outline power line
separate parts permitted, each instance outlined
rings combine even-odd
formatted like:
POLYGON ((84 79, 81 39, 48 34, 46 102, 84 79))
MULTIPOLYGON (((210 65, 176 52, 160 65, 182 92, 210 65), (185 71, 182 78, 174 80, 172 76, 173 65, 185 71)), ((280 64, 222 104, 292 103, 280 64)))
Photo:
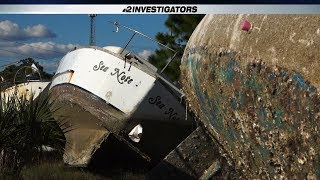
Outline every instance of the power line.
MULTIPOLYGON (((26 45, 31 47, 35 47, 36 48, 45 50, 54 52, 62 54, 65 54, 65 52, 57 51, 44 48, 37 46, 31 45, 29 44, 16 41, 12 41, 12 40, 1 37, 0 38, 0 39, 10 42, 14 42, 14 43, 26 45)), ((46 43, 50 45, 53 47, 55 47, 55 44, 53 44, 49 42, 46 43)), ((10 32, 5 30, 4 30, 6 32, 10 32)))
POLYGON ((0 59, 0 62, 7 62, 11 63, 13 59, 7 58, 9 59, 0 59))
POLYGON ((1 49, 0 47, 0 50, 5 51, 12 53, 21 55, 25 56, 32 57, 43 60, 48 60, 50 59, 41 58, 43 57, 32 56, 22 53, 14 52, 16 51, 12 51, 5 49, 1 49))
MULTIPOLYGON (((24 59, 16 61, 14 61, 14 62, 3 65, 0 66, 0 68, 5 67, 19 63, 23 61, 24 59)), ((5 51, 12 53, 27 56, 25 54, 20 53, 12 51, 1 49, 0 50, 5 51)), ((35 58, 42 60, 48 61, 50 59, 46 59, 33 56, 34 59, 35 58)), ((52 61, 56 63, 57 63, 57 60, 52 61)), ((10 60, 6 60, 4 61, 8 61, 10 60)), ((33 58, 29 56, 28 56, 28 57, 33 58)))
POLYGON ((15 64, 16 64, 22 61, 23 60, 18 60, 20 61, 17 61, 7 64, 0 66, 0 68, 8 66, 15 64))
MULTIPOLYGON (((29 44, 16 41, 12 41, 8 39, 1 37, 0 38, 0 39, 10 42, 15 42, 13 43, 19 44, 26 45, 30 47, 34 47, 39 49, 43 49, 44 50, 53 52, 61 54, 65 54, 65 52, 57 51, 44 48, 37 46, 31 45, 29 44)), ((47 44, 50 44, 53 48, 54 46, 54 45, 50 43, 47 44)))

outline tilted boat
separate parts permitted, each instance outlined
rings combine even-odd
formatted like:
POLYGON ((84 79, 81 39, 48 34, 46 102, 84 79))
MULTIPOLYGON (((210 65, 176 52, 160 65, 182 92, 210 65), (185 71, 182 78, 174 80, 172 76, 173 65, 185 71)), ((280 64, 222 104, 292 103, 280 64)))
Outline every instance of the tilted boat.
MULTIPOLYGON (((240 177, 247 179, 320 179, 320 140, 319 135, 320 95, 319 91, 320 79, 319 73, 320 67, 319 61, 320 57, 320 15, 282 14, 214 14, 205 16, 194 31, 186 46, 181 63, 182 84, 190 105, 199 118, 200 126, 204 126, 206 131, 216 145, 221 148, 224 155, 238 172, 236 179, 240 177)), ((205 169, 217 163, 213 161, 205 169)), ((172 167, 177 163, 173 163, 168 163, 172 167)))
MULTIPOLYGON (((58 118, 65 118, 72 130, 66 134, 67 143, 64 156, 64 160, 67 164, 75 166, 87 166, 92 159, 92 156, 103 143, 114 137, 120 142, 124 144, 148 162, 156 162, 162 158, 167 154, 183 139, 192 132, 193 124, 193 119, 188 115, 185 107, 181 102, 184 96, 183 92, 161 75, 164 69, 159 71, 147 61, 130 52, 127 48, 133 38, 137 35, 153 41, 161 46, 170 50, 175 51, 139 32, 115 22, 114 25, 118 28, 122 28, 134 32, 124 48, 114 46, 100 47, 95 46, 81 47, 71 51, 62 58, 51 85, 50 90, 51 96, 55 103, 61 109, 54 115, 58 118)), ((174 56, 168 62, 167 66, 174 57, 174 56)))

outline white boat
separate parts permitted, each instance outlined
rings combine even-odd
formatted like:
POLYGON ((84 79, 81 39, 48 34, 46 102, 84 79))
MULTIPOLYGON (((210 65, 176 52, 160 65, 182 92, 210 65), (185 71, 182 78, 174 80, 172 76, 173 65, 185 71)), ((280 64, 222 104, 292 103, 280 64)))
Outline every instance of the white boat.
POLYGON ((10 87, 2 91, 2 96, 7 97, 14 95, 16 95, 19 97, 25 96, 27 98, 25 99, 30 99, 31 97, 36 98, 37 98, 44 89, 48 86, 50 82, 48 81, 27 81, 29 82, 20 83, 16 85, 10 87))
MULTIPOLYGON (((61 60, 50 87, 51 95, 61 110, 55 114, 57 119, 61 115, 66 119, 73 130, 66 134, 67 143, 64 156, 65 163, 75 166, 87 166, 93 155, 100 146, 102 142, 106 141, 111 134, 149 161, 158 161, 167 154, 192 131, 193 125, 193 119, 187 115, 186 108, 181 102, 184 95, 183 92, 162 76, 160 71, 147 61, 139 57, 126 49, 132 38, 136 35, 140 35, 148 39, 153 40, 137 31, 114 22, 117 27, 124 28, 128 30, 133 31, 133 35, 124 48, 113 46, 102 47, 92 46, 78 48, 66 54, 61 60)), ((160 45, 172 50, 158 42, 155 42, 160 45)))
POLYGON ((19 69, 15 74, 13 82, 7 82, 1 77, 1 89, 3 85, 8 88, 6 88, 1 91, 1 96, 4 97, 8 97, 12 96, 17 95, 17 97, 21 97, 23 96, 27 99, 34 98, 34 99, 38 97, 46 88, 49 84, 51 82, 47 81, 43 81, 40 74, 38 70, 34 64, 31 65, 33 66, 24 66, 19 69), (23 71, 24 71, 25 81, 21 82, 17 82, 16 80, 17 74, 22 72, 23 71), (37 75, 37 79, 28 79, 28 76, 32 76, 30 75, 35 74, 37 75), (31 69, 33 73, 29 74, 26 74, 26 69, 31 69))

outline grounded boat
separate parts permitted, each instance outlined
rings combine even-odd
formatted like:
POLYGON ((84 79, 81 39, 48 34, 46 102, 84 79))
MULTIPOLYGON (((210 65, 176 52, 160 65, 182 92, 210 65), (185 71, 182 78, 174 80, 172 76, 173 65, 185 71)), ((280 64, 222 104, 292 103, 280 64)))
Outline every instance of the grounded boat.
POLYGON ((11 95, 16 95, 20 97, 24 96, 26 99, 30 99, 31 97, 36 98, 47 88, 50 83, 49 81, 43 81, 39 72, 35 65, 30 66, 24 66, 17 71, 14 78, 13 82, 9 82, 3 81, 2 77, 1 88, 4 88, 3 90, 1 89, 1 96, 6 97, 13 96, 11 95), (20 71, 27 70, 25 69, 30 69, 34 72, 31 74, 23 74, 27 77, 25 77, 25 81, 21 82, 17 82, 16 79, 17 75, 20 71), (28 79, 27 76, 31 76, 33 74, 37 74, 37 79, 28 79))
MULTIPOLYGON (((248 179, 273 179, 316 179, 320 178, 319 129, 320 101, 319 92, 320 78, 319 74, 320 42, 319 15, 264 15, 240 14, 238 15, 206 15, 199 24, 190 38, 185 50, 181 63, 181 68, 183 79, 182 84, 190 105, 199 118, 207 133, 215 144, 223 149, 222 152, 237 171, 241 177, 248 179)), ((174 163, 166 163, 175 167, 174 163)), ((217 164, 213 160, 212 165, 217 164)))
MULTIPOLYGON (((193 119, 187 115, 185 107, 181 102, 184 96, 183 92, 176 87, 169 81, 163 77, 159 71, 147 61, 139 57, 128 50, 126 48, 136 34, 151 40, 152 39, 130 28, 114 23, 118 28, 120 27, 133 31, 133 35, 124 48, 113 46, 102 47, 92 46, 78 48, 66 54, 61 60, 59 66, 50 86, 50 94, 56 105, 61 108, 55 115, 57 119, 63 118, 73 130, 65 134, 67 141, 64 157, 64 160, 67 164, 75 166, 88 166, 92 161, 93 155, 99 151, 100 155, 104 156, 104 153, 100 153, 101 149, 110 149, 110 146, 105 147, 103 144, 113 139, 125 145, 146 162, 156 162, 160 160, 172 150, 182 140, 192 132, 193 124, 193 119)), ((115 153, 121 158, 125 158, 125 153, 121 155, 120 150, 115 153)), ((171 49, 157 42, 160 45, 171 50, 171 49)), ((97 157, 98 161, 104 157, 97 157)))
POLYGON ((37 98, 40 94, 40 93, 44 91, 44 89, 48 86, 50 82, 48 81, 30 81, 32 82, 27 82, 18 84, 14 86, 12 86, 6 89, 1 92, 6 97, 16 94, 19 97, 24 96, 27 98, 25 99, 30 99, 31 95, 33 98, 37 98))

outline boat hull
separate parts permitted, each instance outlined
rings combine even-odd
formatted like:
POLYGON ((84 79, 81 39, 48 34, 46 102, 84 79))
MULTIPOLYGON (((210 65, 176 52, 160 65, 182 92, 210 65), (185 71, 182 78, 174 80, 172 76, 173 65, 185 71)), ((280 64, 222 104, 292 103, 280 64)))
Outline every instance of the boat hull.
POLYGON ((30 99, 31 95, 33 98, 37 98, 40 94, 42 92, 46 89, 50 82, 41 82, 35 81, 37 82, 28 82, 15 85, 10 87, 6 89, 1 92, 1 95, 4 96, 9 97, 7 96, 17 95, 18 97, 22 97, 23 95, 26 99, 30 99))
POLYGON ((129 61, 127 62, 119 55, 108 51, 104 49, 82 48, 67 54, 61 61, 59 67, 50 87, 51 95, 54 100, 56 105, 63 107, 59 113, 55 113, 57 118, 62 115, 68 121, 70 126, 76 128, 66 134, 67 143, 65 155, 65 162, 73 165, 86 166, 90 161, 92 155, 106 138, 111 133, 121 141, 123 141, 130 147, 139 154, 146 157, 150 161, 158 161, 168 153, 185 137, 192 132, 193 120, 190 116, 186 116, 186 111, 184 106, 180 102, 182 94, 174 92, 175 89, 165 80, 147 68, 143 64, 135 63, 133 66, 129 61), (139 143, 134 142, 128 137, 128 133, 138 124, 142 125, 143 131, 141 139, 139 143))
POLYGON ((277 178, 299 179, 320 177, 319 151, 319 135, 318 131, 319 123, 319 105, 320 101, 318 88, 320 83, 319 76, 319 63, 320 31, 318 27, 320 20, 320 15, 206 15, 191 36, 185 50, 181 65, 184 91, 194 112, 199 116, 208 133, 223 150, 229 160, 243 176, 249 179, 254 178, 277 178), (250 29, 246 29, 248 22, 252 25, 250 29))
POLYGON ((61 128, 69 130, 65 134, 66 140, 66 144, 64 156, 64 161, 70 165, 79 166, 86 166, 88 163, 92 155, 103 141, 108 137, 109 131, 118 132, 122 129, 123 125, 121 120, 124 120, 125 114, 116 110, 88 92, 82 89, 69 84, 65 84, 54 87, 50 91, 50 95, 54 105, 53 109, 57 109, 54 113, 55 119, 59 122, 63 122, 64 126, 61 128), (109 130, 105 127, 110 127, 109 130))

